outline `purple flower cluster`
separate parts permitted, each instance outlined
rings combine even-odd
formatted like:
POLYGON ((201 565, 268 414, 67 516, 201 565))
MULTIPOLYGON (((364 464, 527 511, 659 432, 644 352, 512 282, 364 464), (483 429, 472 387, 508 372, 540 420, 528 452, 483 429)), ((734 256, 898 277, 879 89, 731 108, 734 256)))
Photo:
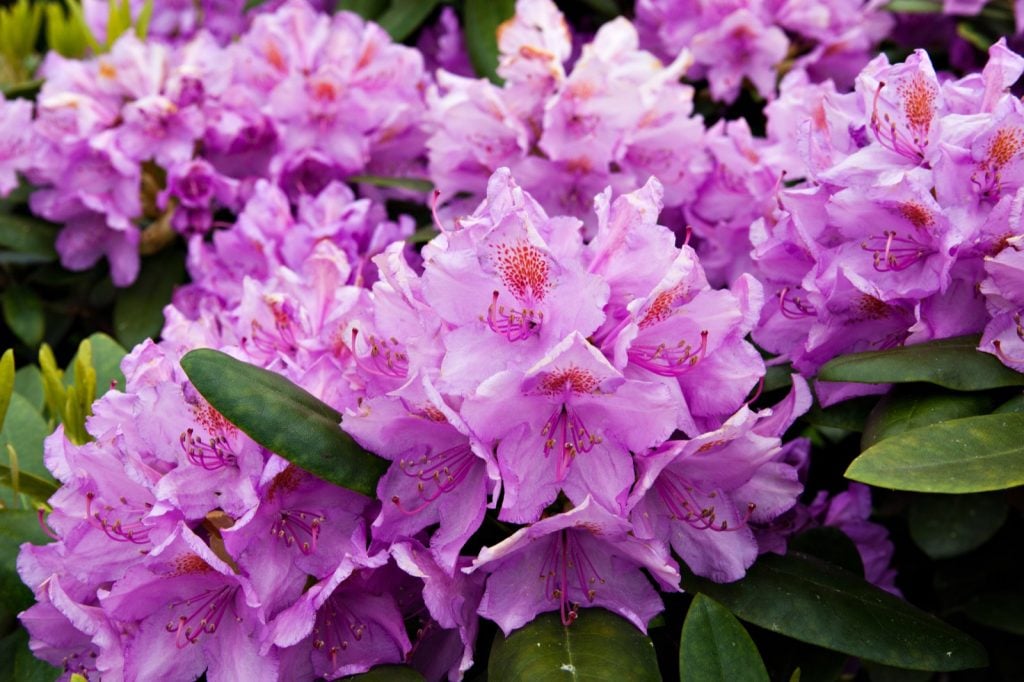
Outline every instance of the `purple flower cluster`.
POLYGON ((737 98, 744 80, 748 80, 763 98, 772 99, 776 91, 776 81, 781 71, 790 68, 805 70, 818 79, 828 78, 847 85, 877 51, 877 46, 892 28, 893 18, 881 9, 885 3, 874 0, 790 0, 775 2, 739 0, 727 2, 700 2, 696 0, 639 0, 636 8, 638 28, 650 49, 671 59, 685 49, 693 53, 693 64, 686 74, 691 79, 707 79, 712 98, 729 103, 737 98))
POLYGON ((703 127, 700 117, 693 116, 693 89, 678 82, 691 60, 685 53, 666 67, 651 53, 641 50, 635 27, 622 17, 603 26, 572 63, 572 39, 564 18, 551 0, 519 0, 516 15, 499 28, 501 86, 440 71, 430 95, 430 136, 428 144, 431 178, 446 200, 463 191, 479 200, 493 171, 507 166, 547 210, 581 216, 588 215, 591 198, 609 186, 621 194, 638 189, 653 175, 662 181, 667 206, 677 206, 693 198, 695 188, 690 178, 695 160, 699 160, 703 127))
POLYGON ((669 546, 697 573, 721 580, 738 580, 762 550, 757 535, 794 504, 802 489, 791 452, 800 441, 782 447, 781 435, 811 401, 803 381, 773 410, 751 411, 746 398, 764 372, 763 361, 745 338, 760 314, 761 287, 748 275, 726 290, 712 290, 691 247, 675 247, 672 231, 656 223, 662 194, 657 181, 613 200, 610 189, 595 199, 597 234, 585 242, 581 220, 551 216, 502 169, 490 179, 487 200, 424 248, 422 273, 410 267, 401 241, 365 262, 384 242, 407 232, 338 183, 302 201, 294 215, 283 190, 263 182, 233 228, 218 232, 211 244, 194 235, 189 264, 195 280, 168 309, 164 342, 140 344, 122 364, 128 384, 98 401, 87 426, 96 441, 75 447, 58 431, 47 442, 47 464, 63 484, 47 521, 59 542, 24 549, 18 567, 40 602, 23 615, 36 654, 73 672, 97 671, 106 679, 189 679, 205 669, 209 679, 308 679, 355 673, 385 662, 410 662, 431 679, 459 677, 470 665, 480 615, 511 631, 544 611, 557 611, 570 624, 581 606, 605 606, 643 627, 663 606, 642 568, 666 591, 678 590, 679 574, 669 546), (176 363, 181 351, 209 345, 284 374, 345 412, 342 427, 392 463, 373 500, 316 480, 251 442, 196 394, 176 363), (469 556, 462 552, 491 507, 500 521, 523 526, 505 540, 469 556))
MULTIPOLYGON (((119 38, 110 53, 85 61, 67 60, 51 52, 40 71, 46 78, 31 127, 5 125, 0 136, 0 190, 8 188, 11 171, 21 171, 40 189, 31 196, 34 213, 65 225, 56 245, 65 267, 82 270, 107 257, 115 285, 124 286, 136 279, 140 253, 170 228, 185 234, 209 232, 217 209, 238 211, 252 194, 257 180, 267 179, 283 189, 293 203, 355 173, 407 174, 422 164, 423 136, 418 127, 425 110, 423 60, 416 50, 394 44, 382 29, 348 12, 327 17, 300 0, 290 0, 274 12, 258 15, 240 40, 223 48, 205 31, 175 46, 155 41, 143 43, 130 34, 119 38), (37 152, 29 155, 17 151, 26 145, 24 134, 32 135, 37 152)), ((3 104, 4 117, 25 116, 22 105, 3 104)))
POLYGON ((794 367, 810 376, 826 361, 840 354, 981 332, 990 319, 986 297, 1000 331, 989 331, 989 339, 1003 333, 1005 340, 985 348, 999 355, 1002 344, 1021 340, 1009 322, 1019 315, 1018 296, 991 278, 992 287, 978 290, 988 268, 993 274, 1002 262, 1013 261, 1013 235, 1020 234, 1019 218, 1024 164, 1024 110, 1008 89, 1024 71, 1024 60, 997 42, 982 73, 955 79, 938 79, 925 52, 917 51, 898 65, 878 56, 858 77, 854 93, 841 94, 830 84, 814 85, 797 78, 785 80, 780 98, 768 108, 769 128, 778 138, 773 142, 790 151, 777 157, 801 182, 776 192, 776 210, 751 225, 752 258, 774 302, 767 305, 753 336, 761 346, 792 361, 794 367))

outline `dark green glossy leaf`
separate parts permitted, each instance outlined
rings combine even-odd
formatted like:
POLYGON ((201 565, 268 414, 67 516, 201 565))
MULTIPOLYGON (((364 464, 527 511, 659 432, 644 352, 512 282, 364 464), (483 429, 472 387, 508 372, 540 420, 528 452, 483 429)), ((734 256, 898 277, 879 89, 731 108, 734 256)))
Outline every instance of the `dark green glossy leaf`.
POLYGON ((790 364, 784 365, 776 365, 768 367, 765 374, 764 383, 762 390, 765 393, 784 388, 789 388, 792 384, 792 368, 790 364))
POLYGON ((60 677, 62 671, 35 657, 31 652, 28 646, 29 637, 27 631, 18 627, 15 631, 0 639, 0 661, 5 661, 0 667, 0 682, 52 682, 60 677))
POLYGON ((704 594, 697 594, 690 607, 683 625, 679 661, 681 682, 754 682, 768 679, 768 675, 756 646, 742 625, 725 607, 704 594))
POLYGON ((13 350, 8 349, 0 357, 0 428, 2 428, 11 398, 15 390, 15 374, 14 355, 13 350))
POLYGON ((388 0, 339 0, 336 5, 336 11, 348 11, 353 12, 368 20, 373 20, 383 13, 388 6, 388 0))
POLYGON ((425 679, 419 672, 412 668, 406 666, 390 665, 376 667, 365 673, 345 677, 340 679, 356 682, 421 682, 425 679))
POLYGON ((789 550, 809 555, 825 561, 856 575, 863 575, 864 571, 862 560, 855 544, 845 533, 834 527, 825 526, 801 532, 790 540, 788 546, 789 550))
POLYGON ((472 65, 479 76, 486 77, 497 83, 502 82, 496 72, 499 57, 498 50, 497 32, 500 25, 514 15, 515 9, 514 0, 465 0, 463 21, 466 46, 472 65))
POLYGON ((847 478, 881 487, 921 492, 944 493, 966 493, 1005 489, 1024 484, 1024 413, 1008 413, 977 416, 947 421, 887 438, 866 450, 852 462, 846 473, 847 478))
POLYGON ((45 313, 42 302, 32 290, 20 285, 13 285, 4 292, 3 301, 3 313, 5 322, 20 340, 27 346, 34 349, 42 342, 45 331, 45 313))
POLYGON ((379 187, 407 189, 408 190, 425 193, 430 192, 434 189, 434 185, 428 179, 412 178, 391 177, 368 175, 356 175, 348 178, 348 182, 360 183, 364 183, 379 187))
POLYGON ((135 283, 118 293, 114 308, 113 322, 116 337, 126 347, 130 348, 147 338, 156 338, 163 325, 163 309, 170 301, 175 287, 185 280, 184 255, 176 249, 166 249, 156 255, 143 259, 139 276, 135 283))
POLYGON ((980 546, 993 537, 1006 520, 1009 509, 1005 494, 999 492, 967 495, 920 495, 913 500, 909 512, 909 531, 914 542, 932 559, 944 559, 964 554, 980 546))
POLYGON ((506 639, 500 633, 495 637, 488 666, 488 682, 517 682, 528 679, 532 682, 595 680, 628 680, 632 682, 661 681, 653 644, 650 639, 628 621, 603 609, 581 609, 577 620, 569 627, 564 627, 558 613, 542 613, 530 623, 515 631, 506 639))
POLYGON ((39 369, 35 364, 22 367, 15 372, 14 386, 14 390, 27 400, 31 405, 41 412, 44 404, 42 381, 41 374, 39 369))
POLYGON ((427 243, 440 233, 438 231, 434 226, 426 226, 418 229, 406 239, 407 242, 412 244, 427 243))
POLYGON ((1003 413, 1024 412, 1024 393, 1008 400, 993 411, 995 413, 1003 413))
POLYGON ((1017 635, 1024 636, 1024 593, 1018 592, 1000 592, 979 595, 966 605, 963 610, 966 615, 977 623, 1017 635))
POLYGON ((398 0, 390 5, 383 13, 376 17, 375 21, 390 34, 393 40, 400 42, 412 35, 423 23, 440 3, 440 0, 417 0, 413 2, 398 0))
POLYGON ((35 256, 48 261, 56 260, 57 255, 54 246, 57 232, 59 227, 50 223, 33 218, 8 214, 0 214, 0 246, 18 253, 35 256))
POLYGON ((979 336, 965 336, 887 350, 851 354, 838 357, 827 363, 818 374, 818 380, 867 383, 871 384, 925 382, 956 390, 969 391, 1024 385, 1024 375, 1008 368, 990 354, 977 351, 979 336))
POLYGON ((816 426, 839 429, 852 432, 861 432, 868 416, 878 401, 878 396, 864 396, 844 401, 826 408, 821 408, 816 402, 804 417, 806 421, 816 426))
POLYGON ((854 574, 809 556, 791 552, 785 556, 767 554, 759 558, 743 580, 729 584, 718 584, 684 572, 684 586, 687 590, 703 592, 713 597, 742 619, 792 638, 851 655, 898 667, 923 670, 948 671, 985 666, 986 653, 979 643, 929 614, 874 586, 854 574))
POLYGON ((943 3, 937 0, 892 0, 883 7, 890 12, 903 13, 937 13, 939 14, 943 12, 943 3))
POLYGON ((19 98, 34 99, 38 94, 44 82, 42 79, 33 79, 13 84, 0 87, 0 91, 9 99, 19 98))
POLYGON ((33 511, 12 510, 0 510, 0 632, 8 632, 13 624, 17 613, 33 603, 32 593, 21 581, 16 571, 16 560, 21 543, 45 544, 48 540, 39 524, 37 513, 33 511))
POLYGON ((896 386, 891 393, 883 397, 869 415, 866 421, 860 447, 865 449, 886 438, 918 428, 944 421, 987 413, 995 406, 995 400, 990 394, 981 392, 969 393, 951 392, 924 385, 896 386))
POLYGON ((599 14, 609 19, 613 18, 622 13, 620 8, 615 0, 583 0, 584 3, 599 14))
MULTIPOLYGON (((109 390, 115 382, 118 390, 124 390, 125 378, 120 368, 120 363, 128 352, 124 347, 108 335, 98 332, 87 338, 91 345, 93 366, 96 371, 96 398, 100 397, 109 390)), ((74 370, 76 357, 70 362, 65 377, 65 385, 71 385, 75 379, 74 370)))
POLYGON ((221 352, 209 349, 189 351, 181 360, 181 365, 197 390, 225 417, 260 444, 309 472, 328 482, 373 496, 379 479, 387 469, 388 462, 365 451, 340 428, 341 414, 280 375, 235 359, 221 352))

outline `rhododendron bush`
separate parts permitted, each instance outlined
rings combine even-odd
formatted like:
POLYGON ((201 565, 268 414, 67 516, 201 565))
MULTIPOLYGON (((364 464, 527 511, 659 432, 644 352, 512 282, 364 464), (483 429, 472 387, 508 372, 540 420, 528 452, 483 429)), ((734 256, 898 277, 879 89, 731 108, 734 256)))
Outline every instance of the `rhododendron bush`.
POLYGON ((1017 557, 1024 529, 1024 129, 1024 6, 1020 2, 576 0, 284 1, 21 0, 0 4, 0 272, 3 342, 0 387, 0 680, 563 679, 656 680, 1021 679, 1024 593, 1017 557))

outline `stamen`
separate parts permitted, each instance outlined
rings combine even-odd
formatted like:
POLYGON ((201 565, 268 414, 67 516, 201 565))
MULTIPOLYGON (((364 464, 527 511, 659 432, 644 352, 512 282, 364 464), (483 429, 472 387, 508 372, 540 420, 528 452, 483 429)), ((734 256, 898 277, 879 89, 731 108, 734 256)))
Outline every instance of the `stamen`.
POLYGON ((194 435, 194 428, 189 428, 180 435, 180 444, 188 459, 193 464, 199 466, 209 471, 213 471, 237 465, 237 456, 233 451, 225 435, 213 435, 207 443, 201 437, 194 435))
POLYGON ((816 316, 816 310, 801 297, 794 295, 790 295, 792 291, 790 287, 784 287, 779 294, 779 306, 781 314, 785 317, 792 320, 816 316))
POLYGON ((149 544, 150 528, 142 523, 142 519, 149 511, 151 505, 147 505, 142 508, 133 508, 129 506, 126 498, 121 497, 120 501, 123 506, 117 511, 132 516, 136 516, 136 521, 124 522, 121 518, 110 520, 115 508, 106 504, 101 511, 94 511, 93 504, 96 495, 91 492, 86 494, 86 517, 92 526, 101 530, 111 539, 120 542, 130 542, 134 544, 149 544))
POLYGON ((515 309, 511 308, 506 311, 505 305, 498 305, 499 292, 494 290, 486 319, 489 327, 495 332, 505 337, 508 341, 513 342, 527 339, 537 332, 543 322, 544 312, 527 308, 515 309))
POLYGON ((901 271, 909 267, 922 258, 934 252, 932 248, 910 237, 899 237, 895 231, 886 229, 881 236, 873 235, 861 244, 862 249, 873 253, 873 268, 879 272, 892 272, 901 271))
POLYGON ((368 336, 366 342, 369 348, 367 354, 361 356, 358 350, 357 341, 359 330, 354 328, 351 335, 352 353, 357 366, 368 373, 395 378, 406 378, 408 371, 408 357, 396 338, 386 339, 379 338, 372 335, 368 336))
POLYGON ((419 480, 417 488, 422 503, 412 509, 403 507, 401 499, 397 496, 392 496, 392 501, 404 514, 413 515, 418 513, 443 494, 453 491, 464 481, 478 460, 467 443, 435 453, 425 454, 415 459, 403 459, 399 461, 399 466, 405 475, 419 480))
POLYGON ((661 342, 658 346, 651 345, 635 344, 628 349, 627 356, 631 362, 660 376, 673 377, 679 377, 693 368, 705 357, 709 332, 704 330, 700 332, 700 342, 696 349, 685 340, 681 340, 673 347, 661 342))
POLYGON ((594 603, 599 585, 605 584, 605 580, 589 558, 576 535, 577 531, 563 529, 550 541, 550 548, 541 571, 540 579, 545 581, 545 595, 548 600, 559 600, 562 625, 569 626, 578 618, 579 602, 571 601, 570 590, 576 591, 578 596, 590 603, 594 603))
POLYGON ((176 646, 179 650, 197 642, 201 635, 215 633, 228 609, 232 607, 239 586, 226 585, 216 589, 210 589, 186 600, 172 603, 169 608, 184 606, 188 608, 196 607, 189 613, 178 617, 177 622, 167 622, 166 631, 175 633, 176 646))
POLYGON ((286 547, 296 546, 302 554, 309 555, 316 551, 318 539, 322 525, 326 518, 323 514, 300 510, 280 510, 279 519, 271 526, 271 535, 283 541, 286 547))
POLYGON ((330 659, 332 668, 337 669, 339 656, 355 643, 360 642, 367 631, 367 625, 345 604, 344 595, 336 592, 317 611, 313 629, 312 645, 314 649, 325 652, 330 659))
POLYGON ((543 450, 546 459, 558 447, 556 466, 556 481, 562 481, 577 454, 589 452, 597 444, 602 443, 602 437, 591 433, 577 412, 565 402, 556 408, 540 431, 541 435, 546 437, 543 450))
POLYGON ((698 501, 696 493, 700 493, 711 500, 717 497, 717 492, 705 493, 690 482, 672 471, 664 470, 654 484, 660 498, 669 512, 671 519, 683 522, 698 530, 709 530, 719 532, 727 532, 739 530, 747 525, 756 507, 756 503, 750 502, 744 515, 736 526, 731 526, 727 520, 718 521, 714 504, 705 507, 698 501))

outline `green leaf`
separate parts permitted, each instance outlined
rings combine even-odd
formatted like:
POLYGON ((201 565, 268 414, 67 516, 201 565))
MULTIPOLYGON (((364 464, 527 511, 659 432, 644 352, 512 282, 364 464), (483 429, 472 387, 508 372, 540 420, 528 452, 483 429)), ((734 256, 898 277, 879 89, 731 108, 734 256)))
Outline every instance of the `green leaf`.
POLYGON ((52 431, 42 416, 27 399, 16 393, 12 397, 7 416, 3 428, 0 432, 0 462, 7 462, 8 455, 6 447, 9 443, 15 448, 18 458, 18 466, 22 473, 27 472, 48 479, 50 475, 43 462, 43 441, 52 431))
POLYGON ((184 281, 185 276, 184 255, 176 249, 166 249, 155 255, 143 259, 139 277, 131 286, 118 292, 113 317, 115 335, 124 346, 130 348, 148 338, 155 338, 161 331, 163 324, 163 308, 170 302, 175 286, 184 281))
POLYGON ((806 421, 815 426, 840 429, 852 432, 861 432, 864 428, 866 419, 878 401, 878 396, 864 396, 840 402, 827 408, 821 408, 816 402, 804 417, 806 421))
MULTIPOLYGON (((124 390, 125 378, 120 368, 121 360, 129 353, 124 347, 108 335, 98 332, 87 338, 91 348, 92 364, 96 373, 96 398, 100 397, 109 390, 114 382, 119 390, 124 390)), ((70 364, 64 378, 65 385, 69 386, 76 382, 75 367, 82 351, 81 346, 79 352, 70 364)))
POLYGON ((38 94, 44 82, 42 79, 32 79, 7 85, 0 87, 0 91, 9 99, 19 98, 34 99, 38 94))
POLYGON ((1024 593, 1016 592, 983 593, 970 601, 963 609, 964 613, 974 621, 983 625, 1024 637, 1024 593))
POLYGON ((927 385, 912 385, 908 386, 896 386, 892 392, 882 398, 867 417, 860 448, 865 449, 884 439, 898 434, 944 421, 987 413, 994 407, 995 400, 990 394, 981 392, 971 393, 946 392, 927 385))
POLYGON ((610 19, 615 17, 622 13, 622 12, 615 0, 583 0, 584 3, 596 12, 606 18, 610 19))
POLYGON ((987 661, 985 650, 979 643, 929 614, 867 582, 854 574, 809 556, 792 552, 785 556, 768 554, 761 556, 743 580, 723 585, 697 577, 684 570, 684 586, 687 590, 706 593, 721 603, 741 619, 801 641, 887 665, 918 670, 951 671, 985 666, 987 661))
POLYGON ((847 478, 881 487, 920 492, 943 493, 966 493, 1005 489, 1024 484, 1024 412, 978 416, 952 420, 910 431, 888 438, 867 449, 851 463, 845 474, 847 478))
POLYGON ((20 627, 0 640, 0 660, 6 663, 0 667, 0 682, 52 682, 60 677, 62 671, 39 659, 34 656, 28 646, 29 637, 27 631, 20 627))
POLYGON ((16 284, 11 286, 4 292, 3 301, 3 308, 4 320, 17 337, 27 346, 34 349, 42 342, 45 331, 45 312, 41 301, 35 293, 29 288, 16 284))
POLYGON ((33 218, 8 214, 0 214, 0 246, 15 252, 40 258, 44 261, 51 261, 56 260, 57 256, 54 245, 59 226, 33 218))
MULTIPOLYGON (((21 471, 19 471, 16 491, 27 496, 36 502, 43 503, 58 490, 58 485, 50 480, 21 471)), ((4 465, 0 465, 0 486, 14 489, 13 473, 11 467, 4 465)))
POLYGON ((13 350, 9 349, 0 357, 0 429, 2 429, 10 401, 15 389, 15 378, 14 357, 13 350))
POLYGON ((650 639, 628 621, 603 609, 581 609, 577 620, 569 627, 564 627, 558 613, 544 613, 506 638, 499 633, 494 640, 488 665, 488 682, 517 682, 528 679, 532 682, 591 680, 628 680, 632 682, 661 681, 653 644, 650 639))
POLYGON ((891 0, 888 4, 884 6, 884 9, 895 13, 943 13, 943 3, 937 0, 891 0))
POLYGON ((378 479, 387 470, 388 462, 365 451, 340 428, 341 414, 280 375, 235 359, 221 352, 210 349, 200 349, 189 352, 182 358, 181 365, 195 387, 217 411, 260 444, 323 480, 374 497, 378 479))
POLYGON ((348 11, 353 12, 368 20, 374 20, 384 12, 388 6, 388 0, 339 0, 336 5, 336 11, 348 11))
POLYGON ((864 571, 862 560, 855 544, 847 535, 837 528, 826 526, 814 528, 801 532, 790 540, 788 546, 789 550, 813 556, 857 575, 863 575, 864 571))
POLYGON ((42 377, 41 373, 36 365, 31 364, 21 368, 15 373, 14 386, 14 390, 28 401, 37 411, 41 412, 43 408, 44 404, 42 377))
POLYGON ((1024 393, 1008 400, 993 411, 995 413, 1003 413, 1024 412, 1024 393))
POLYGON ((498 47, 497 32, 500 25, 515 14, 514 0, 465 0, 463 21, 465 41, 470 60, 477 74, 496 83, 502 82, 496 71, 498 64, 498 47))
POLYGON ((426 243, 430 241, 439 234, 438 230, 432 226, 426 226, 418 229, 411 235, 405 239, 407 243, 414 244, 426 243))
POLYGON ((340 679, 355 682, 422 682, 425 678, 419 672, 412 668, 407 666, 391 665, 377 666, 365 673, 345 677, 340 679))
POLYGON ((364 183, 379 187, 407 189, 413 191, 426 193, 431 192, 434 188, 433 184, 429 179, 413 178, 390 177, 370 175, 355 175, 348 178, 348 182, 359 183, 364 183))
POLYGON ((764 384, 761 390, 765 393, 784 388, 789 388, 792 384, 792 376, 793 370, 789 363, 784 365, 775 365, 767 367, 764 379, 764 384))
POLYGON ((954 390, 973 391, 1002 387, 1024 385, 1024 374, 1016 372, 1002 364, 993 355, 976 350, 979 340, 979 336, 965 336, 881 351, 873 351, 840 356, 827 363, 818 374, 818 380, 868 383, 872 384, 922 382, 930 383, 954 390))
POLYGON ((994 41, 986 35, 970 22, 966 21, 962 21, 957 23, 956 27, 957 35, 971 45, 983 52, 988 50, 994 41))
POLYGON ((21 581, 16 571, 16 560, 21 544, 26 541, 44 545, 48 540, 40 527, 36 511, 0 510, 0 632, 8 632, 14 623, 17 613, 31 605, 34 601, 32 593, 21 581))
POLYGON ((979 547, 993 537, 1006 520, 1009 510, 1005 494, 999 493, 966 495, 924 495, 914 498, 909 511, 909 529, 912 540, 932 559, 943 559, 961 555, 979 547))
POLYGON ((377 17, 375 21, 390 34, 394 41, 401 42, 414 33, 423 23, 440 3, 440 0, 417 0, 416 2, 400 1, 393 2, 388 9, 377 17))
POLYGON ((769 679, 763 662, 755 644, 738 620, 723 606, 704 594, 697 594, 690 607, 683 625, 679 661, 681 682, 754 682, 769 679))

